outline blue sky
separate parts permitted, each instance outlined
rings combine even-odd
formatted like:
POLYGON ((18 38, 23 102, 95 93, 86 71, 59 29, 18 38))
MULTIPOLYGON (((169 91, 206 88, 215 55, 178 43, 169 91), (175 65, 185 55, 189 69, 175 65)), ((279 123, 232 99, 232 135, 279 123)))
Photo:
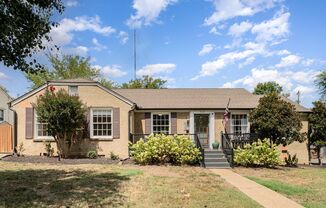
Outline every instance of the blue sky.
MULTIPOLYGON (((296 99, 297 90, 301 92, 302 103, 306 106, 311 106, 311 102, 320 98, 313 82, 315 77, 321 70, 325 70, 326 62, 325 45, 326 29, 324 20, 326 19, 326 2, 322 0, 307 1, 289 0, 184 0, 135 0, 131 1, 101 0, 92 1, 88 0, 65 0, 66 9, 63 15, 53 16, 60 24, 59 28, 55 28, 50 32, 54 43, 47 43, 61 46, 60 54, 77 54, 91 58, 92 65, 99 68, 104 76, 119 83, 127 81, 133 78, 133 27, 137 32, 137 76, 150 75, 168 80, 168 87, 243 87, 251 91, 258 82, 275 81, 282 85, 285 92, 290 93, 292 99, 296 99)), ((0 84, 6 87, 12 96, 20 95, 29 90, 30 85, 22 72, 13 70, 0 65, 0 84)), ((42 63, 47 63, 45 55, 41 53, 36 55, 42 63)))

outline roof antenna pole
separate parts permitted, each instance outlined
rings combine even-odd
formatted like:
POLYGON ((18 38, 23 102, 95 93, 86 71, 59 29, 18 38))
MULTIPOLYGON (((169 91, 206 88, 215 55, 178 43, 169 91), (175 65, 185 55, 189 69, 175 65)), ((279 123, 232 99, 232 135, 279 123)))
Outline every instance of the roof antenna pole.
POLYGON ((135 81, 137 77, 136 76, 137 63, 136 58, 137 57, 136 54, 136 29, 134 26, 134 79, 135 81))
POLYGON ((300 93, 301 95, 300 90, 298 90, 297 95, 297 102, 299 105, 301 101, 300 100, 300 93))

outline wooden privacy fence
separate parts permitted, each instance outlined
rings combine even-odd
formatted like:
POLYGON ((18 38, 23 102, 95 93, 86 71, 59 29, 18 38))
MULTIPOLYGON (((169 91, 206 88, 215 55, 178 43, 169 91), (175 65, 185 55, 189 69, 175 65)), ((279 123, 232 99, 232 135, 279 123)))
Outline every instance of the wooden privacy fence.
POLYGON ((6 123, 2 123, 1 125, 0 123, 0 153, 9 153, 13 151, 12 130, 12 126, 10 124, 6 123))

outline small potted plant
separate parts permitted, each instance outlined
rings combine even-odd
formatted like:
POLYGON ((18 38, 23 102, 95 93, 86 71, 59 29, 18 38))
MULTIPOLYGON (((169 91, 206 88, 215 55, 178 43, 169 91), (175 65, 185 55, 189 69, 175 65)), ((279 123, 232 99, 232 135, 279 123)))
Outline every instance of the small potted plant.
POLYGON ((214 149, 218 149, 219 147, 219 142, 215 141, 212 143, 213 150, 214 149))

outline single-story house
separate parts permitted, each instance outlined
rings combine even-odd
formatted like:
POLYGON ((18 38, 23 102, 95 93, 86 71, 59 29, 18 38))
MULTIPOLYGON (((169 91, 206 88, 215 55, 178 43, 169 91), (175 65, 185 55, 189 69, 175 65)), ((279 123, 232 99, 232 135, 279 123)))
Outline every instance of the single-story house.
MULTIPOLYGON (((250 123, 248 119, 249 112, 257 106, 260 96, 254 95, 243 88, 189 88, 161 89, 108 89, 97 82, 81 79, 63 80, 51 81, 17 98, 10 103, 12 110, 18 115, 16 124, 17 132, 16 144, 23 143, 26 150, 23 154, 30 155, 38 155, 45 151, 43 141, 54 141, 47 133, 45 123, 40 123, 37 119, 37 113, 33 109, 32 103, 36 103, 37 98, 50 86, 54 86, 56 90, 63 88, 73 95, 78 95, 88 108, 89 132, 89 138, 85 139, 77 151, 85 151, 90 148, 97 148, 99 154, 108 155, 111 151, 123 158, 128 156, 128 141, 134 141, 145 135, 152 133, 179 134, 197 134, 203 146, 209 148, 215 140, 221 142, 221 133, 225 133, 223 123, 222 125, 224 111, 229 100, 230 119, 229 134, 241 134, 250 133, 250 123)), ((291 153, 297 153, 300 163, 308 163, 308 156, 306 143, 293 143, 288 148, 291 153)), ((295 105, 296 109, 302 116, 303 132, 307 132, 308 125, 307 116, 310 110, 289 100, 288 101, 295 105)))

